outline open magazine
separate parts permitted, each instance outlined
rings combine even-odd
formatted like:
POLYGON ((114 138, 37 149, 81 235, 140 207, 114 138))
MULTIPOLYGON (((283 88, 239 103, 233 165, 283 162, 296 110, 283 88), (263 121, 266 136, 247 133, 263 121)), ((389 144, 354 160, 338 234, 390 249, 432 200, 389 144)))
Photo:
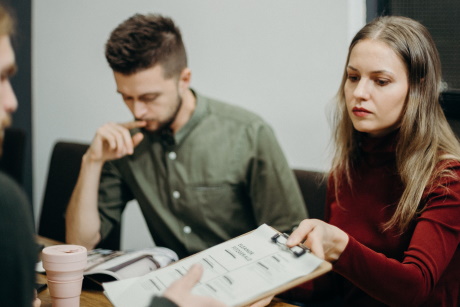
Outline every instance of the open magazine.
MULTIPOLYGON (((152 247, 144 249, 131 251, 117 251, 105 249, 96 249, 88 251, 87 261, 87 265, 84 272, 84 276, 83 287, 102 290, 102 283, 110 281, 121 280, 134 277, 139 277, 163 267, 178 260, 177 254, 173 251, 167 248, 161 247, 152 247)), ((37 272, 45 273, 40 261, 36 268, 37 272)))

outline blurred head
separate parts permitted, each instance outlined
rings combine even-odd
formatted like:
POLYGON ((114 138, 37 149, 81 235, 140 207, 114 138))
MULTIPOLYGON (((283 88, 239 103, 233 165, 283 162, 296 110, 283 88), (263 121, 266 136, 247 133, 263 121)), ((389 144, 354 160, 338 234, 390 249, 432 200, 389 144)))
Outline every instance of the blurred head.
POLYGON ((180 32, 171 19, 158 15, 144 15, 136 14, 119 25, 111 34, 106 46, 106 58, 113 70, 118 92, 136 119, 148 122, 144 129, 148 131, 155 131, 170 126, 174 121, 182 104, 183 96, 189 86, 190 78, 190 71, 187 67, 187 59, 180 32))
POLYGON ((13 32, 13 21, 10 15, 5 8, 0 5, 0 153, 1 155, 4 133, 4 129, 11 124, 11 115, 17 108, 17 101, 10 82, 10 77, 16 72, 15 57, 10 40, 10 36, 13 32))

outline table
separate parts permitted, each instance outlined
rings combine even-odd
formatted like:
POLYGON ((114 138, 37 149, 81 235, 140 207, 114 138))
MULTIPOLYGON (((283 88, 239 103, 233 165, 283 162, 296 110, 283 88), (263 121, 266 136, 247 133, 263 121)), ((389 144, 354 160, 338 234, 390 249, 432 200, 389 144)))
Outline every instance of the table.
MULTIPOLYGON (((83 290, 80 299, 80 307, 111 307, 113 306, 103 293, 101 291, 89 290, 83 290)), ((46 288, 39 293, 38 296, 42 302, 41 307, 51 307, 51 300, 48 288, 46 288)), ((37 235, 37 242, 46 246, 57 245, 62 243, 57 241, 46 238, 37 235)), ((295 305, 293 305, 283 302, 276 298, 267 306, 272 307, 291 307, 295 305)), ((42 274, 37 274, 37 282, 42 283, 46 283, 46 275, 42 274)))

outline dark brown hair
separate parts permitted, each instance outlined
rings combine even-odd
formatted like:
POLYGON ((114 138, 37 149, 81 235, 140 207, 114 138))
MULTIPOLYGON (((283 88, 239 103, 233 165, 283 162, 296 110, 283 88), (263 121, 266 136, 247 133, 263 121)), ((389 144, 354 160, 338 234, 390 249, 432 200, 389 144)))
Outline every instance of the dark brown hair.
POLYGON ((180 31, 171 19, 157 14, 149 14, 147 15, 135 14, 113 30, 106 44, 105 56, 110 66, 114 71, 127 75, 161 64, 163 67, 166 78, 178 76, 187 65, 187 58, 180 31))

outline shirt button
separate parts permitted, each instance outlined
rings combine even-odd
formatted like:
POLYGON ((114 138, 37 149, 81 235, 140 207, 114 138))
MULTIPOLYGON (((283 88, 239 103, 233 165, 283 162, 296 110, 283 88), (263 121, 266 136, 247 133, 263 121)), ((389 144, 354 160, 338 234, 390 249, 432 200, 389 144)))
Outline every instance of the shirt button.
POLYGON ((169 159, 171 160, 175 160, 177 156, 178 155, 174 152, 170 152, 168 155, 169 159))
POLYGON ((172 194, 173 198, 178 199, 180 198, 180 192, 178 191, 174 191, 172 194))
POLYGON ((190 226, 186 226, 183 228, 183 232, 186 234, 190 234, 192 230, 190 226))

